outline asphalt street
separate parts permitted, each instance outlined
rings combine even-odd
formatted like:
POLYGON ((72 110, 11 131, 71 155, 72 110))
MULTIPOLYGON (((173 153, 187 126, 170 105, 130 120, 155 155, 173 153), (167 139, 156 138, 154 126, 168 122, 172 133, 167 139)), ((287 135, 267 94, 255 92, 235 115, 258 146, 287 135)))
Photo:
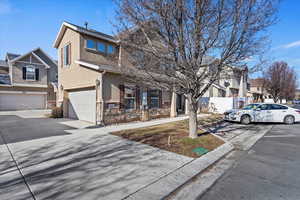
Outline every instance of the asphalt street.
POLYGON ((299 171, 300 167, 300 124, 289 125, 275 124, 271 130, 260 140, 245 154, 238 160, 234 166, 230 169, 203 195, 196 198, 199 200, 300 200, 300 175, 299 171))

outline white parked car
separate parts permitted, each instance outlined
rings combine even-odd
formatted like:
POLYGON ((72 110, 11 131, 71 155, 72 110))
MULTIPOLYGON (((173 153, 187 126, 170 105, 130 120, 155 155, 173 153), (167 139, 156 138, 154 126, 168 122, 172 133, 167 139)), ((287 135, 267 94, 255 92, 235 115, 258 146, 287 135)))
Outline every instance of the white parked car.
POLYGON ((278 122, 288 124, 293 124, 296 122, 300 121, 300 110, 292 108, 288 106, 279 104, 269 103, 254 103, 246 106, 242 109, 236 109, 230 110, 224 113, 225 115, 225 120, 239 122, 243 124, 248 124, 252 122, 278 122))

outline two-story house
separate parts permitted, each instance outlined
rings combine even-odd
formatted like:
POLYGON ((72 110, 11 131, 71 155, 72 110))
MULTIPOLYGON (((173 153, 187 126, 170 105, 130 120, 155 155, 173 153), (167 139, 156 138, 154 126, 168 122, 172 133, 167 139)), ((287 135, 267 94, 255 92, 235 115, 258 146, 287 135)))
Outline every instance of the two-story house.
POLYGON ((248 75, 248 71, 247 67, 242 68, 238 67, 228 67, 228 69, 223 72, 218 81, 214 83, 204 95, 203 97, 246 97, 247 95, 247 91, 249 90, 248 75))
MULTIPOLYGON (((88 28, 75 25, 64 21, 54 42, 54 46, 58 51, 58 95, 57 104, 63 107, 63 112, 65 117, 73 118, 100 124, 102 123, 107 124, 122 121, 141 119, 141 108, 147 107, 150 111, 150 118, 165 115, 169 115, 173 116, 180 112, 184 113, 186 109, 186 101, 183 95, 172 94, 168 91, 163 91, 153 88, 146 88, 135 83, 131 82, 124 78, 121 68, 131 65, 128 58, 130 56, 126 50, 121 46, 117 38, 88 28)), ((246 80, 245 74, 239 72, 240 77, 234 77, 229 86, 232 97, 238 94, 241 77, 246 80), (236 79, 238 83, 233 83, 236 79)), ((226 87, 217 83, 206 93, 210 96, 226 96, 226 87)))
POLYGON ((5 60, 0 60, 0 110, 14 110, 37 109, 43 109, 50 108, 56 104, 56 94, 55 94, 57 82, 57 63, 40 48, 35 49, 22 55, 9 53, 6 54, 5 60))
POLYGON ((120 121, 140 119, 140 110, 143 106, 147 106, 150 110, 150 115, 155 116, 168 115, 170 106, 171 96, 169 92, 158 90, 154 88, 145 88, 124 79, 119 69, 128 64, 126 52, 120 45, 118 40, 114 37, 100 32, 66 22, 64 22, 61 27, 54 43, 54 47, 58 50, 58 96, 57 103, 63 107, 63 112, 65 117, 74 118, 95 123, 104 123, 106 124, 120 121))
POLYGON ((257 78, 255 79, 251 79, 250 82, 250 89, 249 94, 250 92, 252 99, 253 97, 253 102, 264 102, 265 99, 271 98, 269 94, 267 92, 264 86, 264 79, 262 78, 257 78))

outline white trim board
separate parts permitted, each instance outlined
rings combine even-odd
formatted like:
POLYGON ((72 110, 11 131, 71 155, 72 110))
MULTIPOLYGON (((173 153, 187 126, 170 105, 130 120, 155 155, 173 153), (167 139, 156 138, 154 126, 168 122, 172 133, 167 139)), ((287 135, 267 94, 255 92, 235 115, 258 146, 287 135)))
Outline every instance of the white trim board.
POLYGON ((37 85, 33 84, 14 84, 11 86, 25 87, 29 87, 44 88, 48 88, 48 85, 41 85, 35 84, 37 85))
POLYGON ((42 92, 28 91, 0 91, 0 94, 34 94, 38 95, 39 94, 43 95, 47 95, 47 92, 42 92))
POLYGON ((75 63, 91 69, 102 71, 106 71, 116 73, 122 73, 120 72, 122 71, 111 69, 115 67, 112 66, 106 65, 98 65, 82 61, 78 60, 76 60, 75 63))
POLYGON ((67 28, 69 28, 77 32, 88 35, 104 40, 112 42, 116 44, 120 43, 119 42, 119 40, 115 40, 95 33, 90 32, 92 31, 86 30, 84 28, 80 28, 71 24, 67 22, 63 22, 57 35, 53 45, 54 48, 58 48, 58 46, 67 28))

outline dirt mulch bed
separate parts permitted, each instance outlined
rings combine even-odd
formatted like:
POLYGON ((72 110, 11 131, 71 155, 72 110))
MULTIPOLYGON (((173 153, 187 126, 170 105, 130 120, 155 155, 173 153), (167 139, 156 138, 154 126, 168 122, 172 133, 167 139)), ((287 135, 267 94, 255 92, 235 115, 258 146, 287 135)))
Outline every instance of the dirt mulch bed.
MULTIPOLYGON (((169 151, 195 158, 200 157, 200 156, 193 152, 192 153, 193 148, 202 147, 211 151, 223 144, 224 142, 220 139, 200 129, 198 131, 198 138, 192 139, 188 137, 188 120, 184 120, 149 127, 143 128, 133 129, 115 132, 111 134, 118 136, 134 141, 140 142, 146 144, 169 151)), ((199 122, 200 126, 210 123, 218 122, 222 117, 215 115, 213 115, 204 119, 200 117, 199 122)))

